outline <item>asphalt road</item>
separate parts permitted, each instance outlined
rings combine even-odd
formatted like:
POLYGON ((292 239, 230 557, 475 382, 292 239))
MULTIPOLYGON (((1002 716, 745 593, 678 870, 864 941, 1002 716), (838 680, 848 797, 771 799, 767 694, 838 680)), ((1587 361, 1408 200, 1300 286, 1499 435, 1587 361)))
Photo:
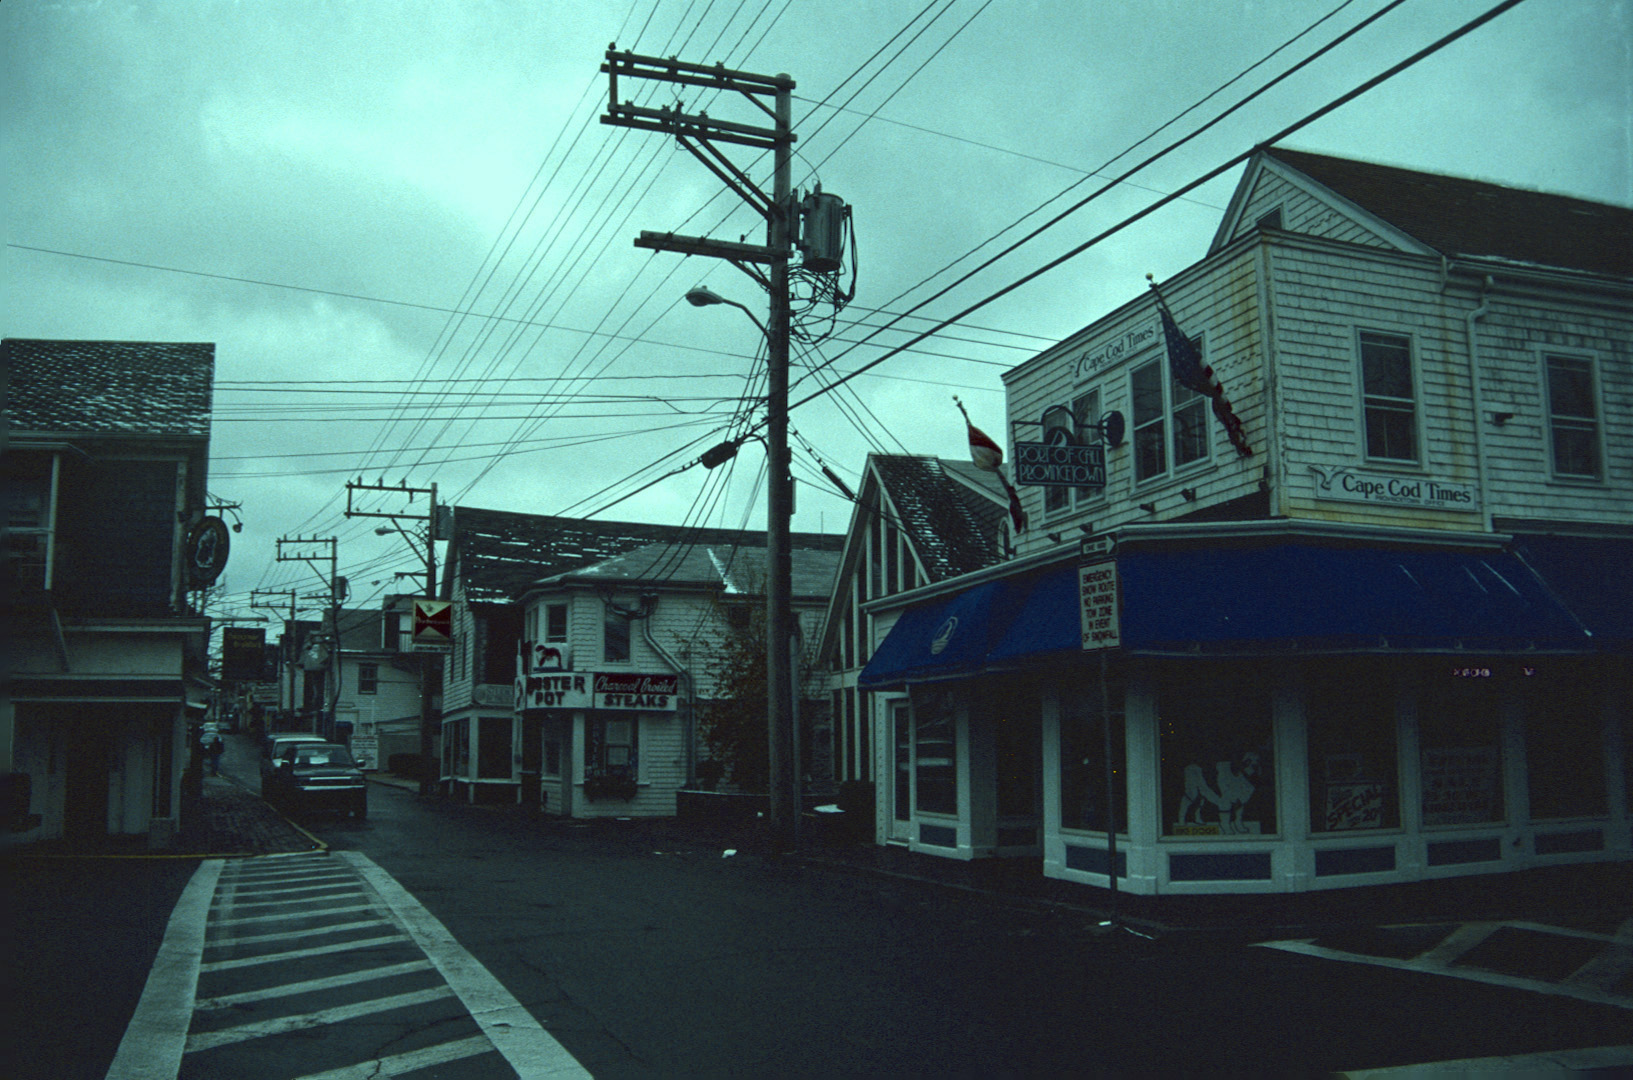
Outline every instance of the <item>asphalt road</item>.
POLYGON ((368 822, 337 820, 310 826, 334 847, 361 850, 396 878, 598 1078, 691 1074, 834 1075, 887 1072, 1264 1071, 1340 1071, 1633 1042, 1633 1011, 1417 972, 1354 965, 1252 947, 1241 939, 1186 935, 1152 941, 1104 929, 1077 913, 1012 907, 992 897, 697 847, 657 850, 634 823, 579 825, 506 811, 422 802, 409 792, 376 788, 368 822))
MULTIPOLYGON (((324 817, 301 823, 337 851, 359 851, 392 876, 592 1074, 601 1078, 688 1075, 845 1075, 879 1073, 1077 1073, 1085 1070, 1286 1073, 1366 1070, 1419 1063, 1633 1045, 1633 1009, 1456 978, 1257 947, 1239 934, 1186 933, 1150 940, 1103 928, 1082 912, 1010 904, 999 897, 651 838, 638 823, 573 823, 519 812, 421 800, 412 792, 376 785, 367 821, 324 817)), ((132 1010, 177 897, 198 863, 178 860, 26 861, 8 876, 18 941, 7 943, 14 992, 7 1039, 20 1078, 103 1077, 132 1010)), ((226 772, 256 786, 256 758, 246 739, 227 754, 226 772)))

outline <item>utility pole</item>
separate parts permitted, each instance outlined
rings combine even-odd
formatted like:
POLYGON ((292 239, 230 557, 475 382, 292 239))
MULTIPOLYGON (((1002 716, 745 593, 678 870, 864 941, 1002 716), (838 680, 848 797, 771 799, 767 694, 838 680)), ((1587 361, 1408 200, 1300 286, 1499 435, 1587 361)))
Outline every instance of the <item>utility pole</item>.
MULTIPOLYGON (((436 539, 437 485, 433 482, 428 489, 410 488, 404 482, 396 486, 366 484, 361 479, 347 483, 347 517, 372 517, 390 519, 392 527, 376 529, 381 536, 395 530, 413 543, 414 539, 399 525, 399 519, 424 520, 426 524, 425 551, 426 579, 426 599, 436 599, 438 591, 436 577, 436 539), (428 495, 427 513, 368 511, 354 507, 353 494, 358 491, 406 494, 411 502, 416 494, 428 495)), ((417 651, 420 673, 420 795, 432 795, 436 784, 434 764, 437 760, 438 726, 434 705, 435 677, 440 670, 440 653, 417 651)))
MULTIPOLYGON (((280 598, 276 607, 281 607, 283 598, 287 597, 288 607, 284 646, 288 653, 285 660, 288 675, 289 693, 289 709, 292 715, 295 709, 295 668, 294 643, 295 624, 298 612, 298 592, 294 589, 287 590, 252 590, 251 608, 275 609, 275 604, 260 602, 263 596, 280 598)), ((270 727, 267 733, 271 733, 270 727)))
POLYGON ((277 539, 276 562, 300 561, 307 564, 326 581, 328 588, 328 601, 332 619, 333 637, 329 669, 330 690, 328 703, 314 720, 314 732, 332 736, 332 723, 333 711, 338 703, 341 654, 339 611, 340 603, 340 580, 337 573, 338 555, 338 538, 285 538, 277 539), (317 564, 324 561, 328 562, 328 575, 324 576, 317 564), (325 716, 331 721, 331 731, 323 731, 325 716), (293 553, 285 555, 286 545, 294 549, 293 553), (321 548, 327 545, 328 555, 320 554, 321 548))
POLYGON ((769 292, 767 435, 768 468, 767 587, 768 619, 767 666, 770 815, 773 841, 781 851, 797 847, 801 812, 799 777, 795 773, 793 633, 791 598, 791 548, 792 482, 788 450, 789 266, 793 245, 791 98, 795 83, 786 73, 769 76, 619 51, 610 46, 601 70, 610 76, 606 124, 674 135, 679 143, 767 220, 765 246, 643 231, 634 243, 638 247, 727 259, 769 292), (655 109, 618 100, 619 76, 740 94, 773 121, 771 128, 713 119, 703 112, 686 113, 680 103, 655 109), (715 144, 726 143, 773 151, 774 183, 769 196, 715 144))

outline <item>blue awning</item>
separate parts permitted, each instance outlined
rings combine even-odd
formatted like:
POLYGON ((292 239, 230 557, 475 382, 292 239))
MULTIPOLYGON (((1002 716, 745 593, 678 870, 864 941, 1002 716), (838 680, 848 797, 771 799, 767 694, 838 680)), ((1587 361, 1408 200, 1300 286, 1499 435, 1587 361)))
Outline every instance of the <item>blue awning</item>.
POLYGON ((1519 559, 1506 552, 1329 547, 1287 543, 1263 548, 1139 551, 1117 559, 1122 593, 1122 643, 1126 650, 1157 653, 1260 650, 1472 652, 1584 651, 1594 647, 1592 636, 1519 559))
POLYGON ((1013 619, 1016 609, 1032 584, 1029 578, 993 581, 977 585, 952 597, 911 607, 903 612, 860 674, 857 684, 865 689, 897 688, 906 684, 962 677, 980 673, 997 638, 1013 619))
MULTIPOLYGON (((1598 647, 1593 634, 1522 560, 1510 553, 1279 544, 1263 547, 1136 550, 1119 554, 1121 646, 1125 652, 1146 655, 1200 655, 1379 652, 1470 653, 1588 652, 1598 647)), ((1072 566, 973 587, 954 598, 906 610, 861 674, 860 685, 868 690, 1018 668, 1028 663, 1082 655, 1077 568, 1072 566)), ((1633 619, 1619 612, 1624 630, 1633 619)))
POLYGON ((1602 646, 1622 648, 1633 647, 1633 538, 1596 538, 1542 535, 1516 535, 1514 548, 1572 613, 1582 620, 1602 646))

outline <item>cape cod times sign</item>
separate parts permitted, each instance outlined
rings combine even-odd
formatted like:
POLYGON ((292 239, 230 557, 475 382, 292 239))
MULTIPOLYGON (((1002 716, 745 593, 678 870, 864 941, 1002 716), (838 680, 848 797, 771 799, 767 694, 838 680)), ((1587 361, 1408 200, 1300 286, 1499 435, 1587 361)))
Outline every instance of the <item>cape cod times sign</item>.
POLYGON ((1314 494, 1318 499, 1384 506, 1397 506, 1470 512, 1481 508, 1477 485, 1443 481, 1431 477, 1382 474, 1339 467, 1327 469, 1311 465, 1314 476, 1314 494))

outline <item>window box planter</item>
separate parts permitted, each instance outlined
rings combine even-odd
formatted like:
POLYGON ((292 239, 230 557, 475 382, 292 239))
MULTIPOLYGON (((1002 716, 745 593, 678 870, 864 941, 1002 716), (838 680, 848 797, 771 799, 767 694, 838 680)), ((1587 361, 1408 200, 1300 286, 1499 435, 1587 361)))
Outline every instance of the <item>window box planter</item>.
POLYGON ((629 801, 636 795, 638 788, 637 782, 633 777, 618 775, 595 775, 584 778, 583 789, 586 798, 591 800, 617 798, 629 801))

